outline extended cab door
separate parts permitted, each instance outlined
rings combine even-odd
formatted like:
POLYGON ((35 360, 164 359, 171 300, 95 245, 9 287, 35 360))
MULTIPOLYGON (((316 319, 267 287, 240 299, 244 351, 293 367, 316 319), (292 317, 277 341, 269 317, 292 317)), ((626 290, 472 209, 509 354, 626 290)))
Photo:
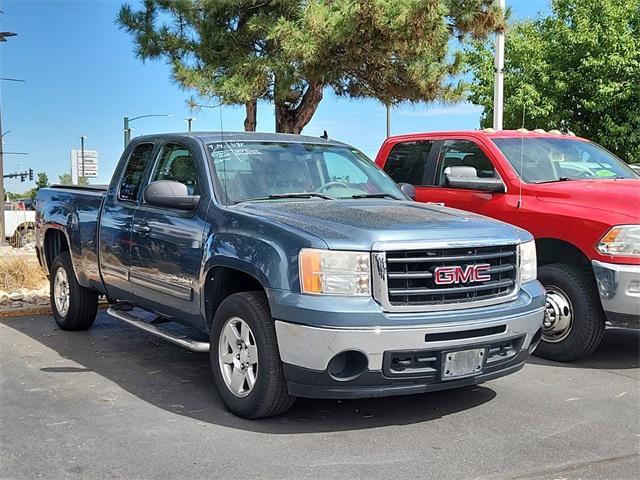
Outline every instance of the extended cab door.
POLYGON ((205 220, 210 196, 208 185, 204 175, 204 161, 197 143, 193 140, 193 146, 171 141, 162 145, 150 175, 148 183, 158 180, 171 180, 186 184, 190 195, 200 195, 200 201, 195 211, 188 211, 150 205, 141 200, 135 214, 132 229, 131 280, 137 304, 144 308, 200 326, 200 316, 199 277, 202 263, 205 220))
POLYGON ((135 212, 141 193, 146 172, 152 162, 155 145, 151 141, 135 145, 124 162, 114 174, 114 178, 106 195, 100 220, 99 243, 99 253, 100 269, 107 293, 111 297, 116 300, 129 301, 133 299, 132 287, 129 278, 131 259, 131 229, 135 212))

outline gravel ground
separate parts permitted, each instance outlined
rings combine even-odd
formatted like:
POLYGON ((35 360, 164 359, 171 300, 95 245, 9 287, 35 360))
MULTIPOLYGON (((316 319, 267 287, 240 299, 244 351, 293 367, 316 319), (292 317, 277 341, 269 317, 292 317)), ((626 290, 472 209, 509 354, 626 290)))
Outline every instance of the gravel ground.
POLYGON ((71 333, 58 331, 51 317, 0 318, 0 479, 122 478, 127 479, 212 478, 300 478, 567 479, 638 479, 640 471, 640 336, 637 331, 608 330, 602 347, 588 359, 568 365, 533 359, 520 373, 479 386, 415 396, 351 401, 298 400, 291 412, 276 418, 252 422, 239 419, 225 411, 211 383, 207 355, 191 353, 118 323, 102 312, 91 331, 71 333))

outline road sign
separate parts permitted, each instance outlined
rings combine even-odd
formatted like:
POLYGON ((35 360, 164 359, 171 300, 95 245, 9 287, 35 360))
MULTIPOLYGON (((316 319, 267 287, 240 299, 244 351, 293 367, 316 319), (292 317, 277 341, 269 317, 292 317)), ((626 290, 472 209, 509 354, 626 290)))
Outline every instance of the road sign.
POLYGON ((83 162, 81 150, 71 149, 71 170, 72 180, 74 184, 78 184, 78 177, 83 177, 94 178, 98 176, 98 152, 94 150, 84 150, 84 162, 83 162))

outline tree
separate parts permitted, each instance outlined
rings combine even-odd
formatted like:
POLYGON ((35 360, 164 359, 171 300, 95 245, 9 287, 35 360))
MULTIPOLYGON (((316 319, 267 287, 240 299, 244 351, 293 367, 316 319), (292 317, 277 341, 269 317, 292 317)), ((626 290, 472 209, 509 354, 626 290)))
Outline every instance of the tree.
POLYGON ((43 172, 39 172, 37 175, 36 186, 30 192, 30 198, 35 200, 36 197, 39 190, 43 188, 48 188, 50 185, 47 174, 43 172))
MULTIPOLYGON (((58 176, 58 183, 62 185, 73 185, 72 177, 70 173, 65 173, 58 176)), ((77 185, 89 185, 88 179, 84 177, 78 177, 77 185)))
MULTIPOLYGON (((506 33, 504 122, 506 127, 555 129, 565 127, 579 135, 596 141, 628 161, 640 161, 640 2, 636 0, 552 0, 552 14, 532 21, 515 22, 506 33)), ((471 72, 475 78, 470 89, 470 101, 484 108, 481 124, 490 127, 493 114, 493 47, 487 43, 477 43, 467 53, 471 72)))
POLYGON ((259 99, 273 102, 276 115, 276 131, 299 134, 311 119, 323 97, 325 88, 331 88, 339 95, 354 98, 375 98, 387 104, 459 99, 463 89, 456 76, 461 70, 460 56, 449 53, 450 39, 483 38, 489 33, 503 27, 504 17, 492 0, 336 0, 277 1, 245 0, 230 2, 223 0, 145 0, 138 10, 125 3, 120 10, 117 23, 133 37, 136 54, 143 60, 164 58, 171 64, 173 78, 181 88, 193 90, 202 98, 219 98, 224 104, 244 104, 247 112, 245 129, 255 129, 255 113, 259 99))
POLYGON ((72 185, 72 178, 71 174, 67 173, 66 173, 59 175, 58 180, 59 184, 62 185, 72 185))

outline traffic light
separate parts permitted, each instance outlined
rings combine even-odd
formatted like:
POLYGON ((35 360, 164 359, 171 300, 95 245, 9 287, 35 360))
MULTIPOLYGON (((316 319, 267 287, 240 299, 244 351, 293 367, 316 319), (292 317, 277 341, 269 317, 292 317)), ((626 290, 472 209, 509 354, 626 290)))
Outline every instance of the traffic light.
POLYGON ((29 171, 29 180, 32 181, 33 181, 34 178, 34 174, 33 169, 30 168, 29 171))

